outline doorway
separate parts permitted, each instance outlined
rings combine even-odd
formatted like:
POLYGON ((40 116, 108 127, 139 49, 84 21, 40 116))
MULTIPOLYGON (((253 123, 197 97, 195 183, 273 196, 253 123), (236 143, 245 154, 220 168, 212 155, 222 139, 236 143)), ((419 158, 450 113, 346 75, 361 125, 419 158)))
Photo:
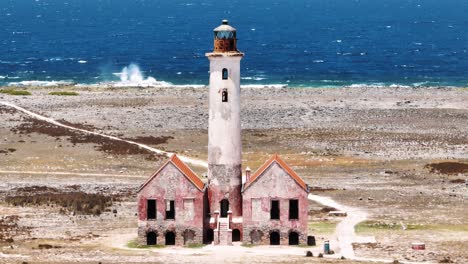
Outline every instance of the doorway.
POLYGON ((225 218, 226 217, 227 217, 229 209, 229 201, 227 199, 223 199, 220 203, 221 215, 221 217, 225 218))
POLYGON ((299 234, 296 232, 290 232, 289 235, 289 245, 299 245, 299 234))
POLYGON ((279 232, 275 231, 272 231, 270 234, 270 245, 280 245, 280 236, 279 232))
POLYGON ((171 231, 167 231, 169 232, 166 232, 165 237, 165 245, 175 245, 175 233, 171 231))
POLYGON ((241 241, 241 234, 239 229, 234 229, 232 232, 232 242, 236 242, 241 241))
POLYGON ((156 245, 157 243, 157 236, 155 232, 148 232, 147 235, 147 245, 156 245))

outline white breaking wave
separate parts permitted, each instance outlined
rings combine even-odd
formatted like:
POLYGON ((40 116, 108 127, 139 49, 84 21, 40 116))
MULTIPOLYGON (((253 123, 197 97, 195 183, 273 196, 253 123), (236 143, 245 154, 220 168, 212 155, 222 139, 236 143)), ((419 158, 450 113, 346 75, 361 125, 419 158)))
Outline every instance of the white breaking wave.
POLYGON ((241 88, 278 88, 278 89, 282 88, 286 88, 289 86, 286 84, 251 84, 249 85, 241 85, 241 88))
POLYGON ((259 81, 267 79, 268 78, 263 77, 259 77, 253 76, 255 77, 241 77, 241 79, 246 80, 252 80, 259 81))
POLYGON ((68 85, 72 85, 76 83, 69 81, 45 81, 31 80, 33 81, 28 81, 14 82, 8 83, 8 86, 40 86, 44 87, 55 86, 68 85))
POLYGON ((174 86, 171 83, 157 80, 153 77, 149 77, 145 78, 139 67, 135 64, 131 64, 128 66, 124 67, 120 73, 114 73, 114 75, 119 77, 121 81, 115 82, 110 82, 105 84, 114 87, 155 87, 174 86))

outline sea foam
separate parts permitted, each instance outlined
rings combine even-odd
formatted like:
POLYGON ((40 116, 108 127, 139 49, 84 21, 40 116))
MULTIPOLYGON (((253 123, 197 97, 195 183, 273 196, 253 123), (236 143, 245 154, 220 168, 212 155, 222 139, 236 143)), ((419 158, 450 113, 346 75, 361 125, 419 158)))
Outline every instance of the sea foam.
POLYGON ((8 86, 36 86, 47 87, 54 86, 69 85, 73 85, 76 83, 69 81, 48 81, 30 80, 32 81, 28 81, 14 82, 8 83, 8 86))
POLYGON ((113 74, 119 77, 121 81, 105 83, 108 85, 114 87, 153 87, 174 86, 171 83, 157 80, 153 77, 149 77, 145 78, 138 65, 132 63, 128 66, 124 67, 121 72, 113 74))

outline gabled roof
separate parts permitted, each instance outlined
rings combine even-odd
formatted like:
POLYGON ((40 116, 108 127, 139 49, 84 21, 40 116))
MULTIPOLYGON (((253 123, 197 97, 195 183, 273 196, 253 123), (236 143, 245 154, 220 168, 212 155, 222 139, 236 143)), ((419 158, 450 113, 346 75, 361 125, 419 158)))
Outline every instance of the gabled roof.
POLYGON ((162 170, 164 168, 170 163, 172 163, 185 177, 201 191, 203 191, 205 185, 203 181, 183 162, 178 158, 176 154, 173 154, 170 159, 163 164, 152 176, 147 179, 143 185, 139 188, 138 192, 140 192, 147 184, 153 180, 153 178, 157 176, 162 170))
POLYGON ((245 184, 243 189, 244 191, 258 179, 273 163, 277 163, 281 168, 287 172, 287 174, 295 180, 297 184, 307 192, 308 190, 307 184, 306 184, 298 174, 294 172, 291 167, 290 167, 276 154, 275 154, 256 171, 249 179, 245 184))

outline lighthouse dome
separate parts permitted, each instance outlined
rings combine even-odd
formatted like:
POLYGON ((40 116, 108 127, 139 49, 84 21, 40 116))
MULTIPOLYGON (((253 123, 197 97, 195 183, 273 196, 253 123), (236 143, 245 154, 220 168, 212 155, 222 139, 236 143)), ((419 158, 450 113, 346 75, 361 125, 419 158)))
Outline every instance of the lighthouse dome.
POLYGON ((214 31, 214 52, 235 52, 237 51, 236 44, 237 39, 236 38, 236 29, 233 27, 229 25, 228 20, 223 20, 221 25, 215 28, 214 31))

